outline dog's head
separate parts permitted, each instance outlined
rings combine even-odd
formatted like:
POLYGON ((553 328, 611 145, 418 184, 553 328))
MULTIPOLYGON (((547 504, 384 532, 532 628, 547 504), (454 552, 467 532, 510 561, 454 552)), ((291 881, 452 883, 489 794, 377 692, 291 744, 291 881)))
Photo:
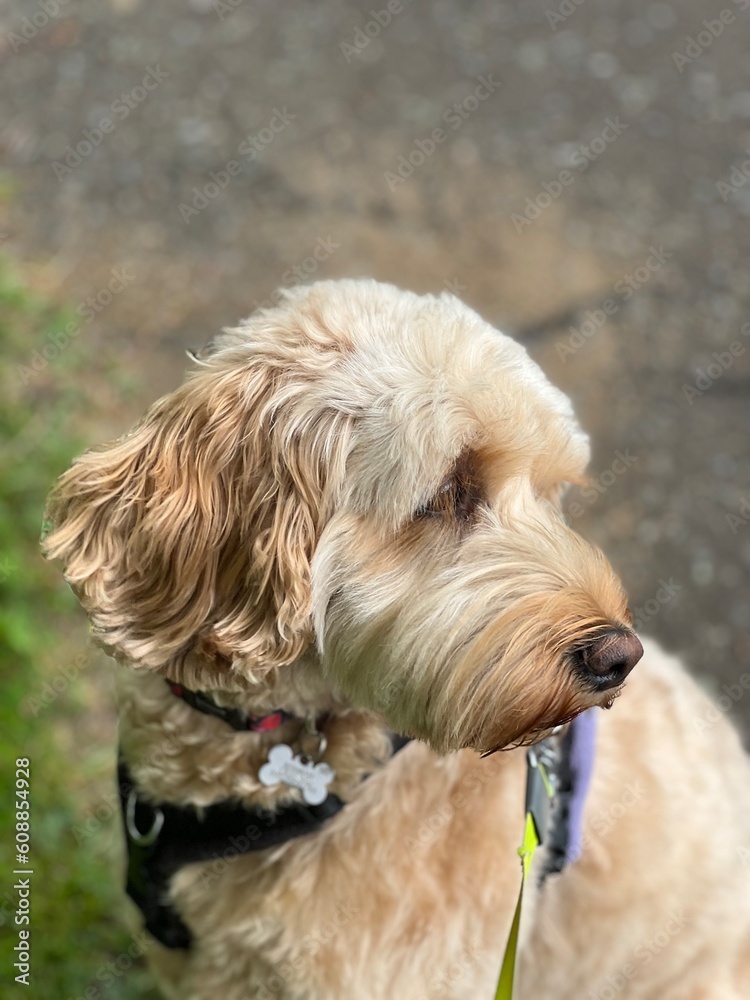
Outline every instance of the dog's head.
POLYGON ((469 746, 486 751, 531 739, 588 707, 609 702, 640 655, 620 585, 605 558, 566 526, 558 504, 567 483, 581 481, 589 449, 566 397, 552 387, 519 345, 496 331, 451 295, 419 297, 372 281, 323 282, 287 293, 280 303, 220 336, 182 387, 157 403, 124 439, 83 455, 59 481, 48 506, 53 529, 45 544, 47 555, 63 559, 66 575, 90 615, 96 639, 121 658, 176 678, 184 661, 198 658, 217 687, 238 676, 256 681, 272 668, 315 669, 357 706, 380 712, 396 730, 426 739, 439 751, 469 746))

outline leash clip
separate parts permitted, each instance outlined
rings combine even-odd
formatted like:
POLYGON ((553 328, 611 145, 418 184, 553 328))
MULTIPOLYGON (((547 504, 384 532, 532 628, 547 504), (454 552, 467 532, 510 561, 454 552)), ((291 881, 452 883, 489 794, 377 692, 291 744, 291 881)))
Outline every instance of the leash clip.
POLYGON ((551 799, 554 794, 554 789, 550 779, 549 767, 554 760, 554 752, 552 748, 541 745, 537 747, 529 749, 527 753, 527 777, 525 807, 525 814, 531 816, 536 830, 538 842, 541 846, 546 838, 549 816, 551 799))

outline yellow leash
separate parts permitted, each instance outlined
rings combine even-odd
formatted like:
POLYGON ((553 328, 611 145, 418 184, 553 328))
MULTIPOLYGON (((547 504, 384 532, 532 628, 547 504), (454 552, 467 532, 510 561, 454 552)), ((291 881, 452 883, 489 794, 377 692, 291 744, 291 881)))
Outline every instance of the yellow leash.
POLYGON ((518 852, 521 858, 522 878, 518 899, 500 973, 495 1000, 513 1000, 513 989, 524 888, 528 876, 530 871, 535 850, 543 841, 547 827, 550 800, 553 794, 553 789, 544 765, 533 748, 527 754, 527 776, 524 838, 518 852))

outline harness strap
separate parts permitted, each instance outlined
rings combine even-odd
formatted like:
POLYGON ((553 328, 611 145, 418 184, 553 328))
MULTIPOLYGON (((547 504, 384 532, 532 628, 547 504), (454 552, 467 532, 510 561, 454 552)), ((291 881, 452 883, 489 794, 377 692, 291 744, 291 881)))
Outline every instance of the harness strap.
POLYGON ((118 768, 122 812, 128 851, 127 892, 144 914, 146 929, 169 948, 188 948, 191 942, 190 932, 167 900, 168 881, 181 867, 194 862, 215 860, 217 864, 216 878, 230 861, 239 854, 266 850, 301 836, 316 832, 343 808, 345 803, 332 793, 321 805, 313 806, 295 803, 274 810, 257 808, 251 809, 229 802, 217 803, 199 810, 192 807, 180 807, 167 803, 154 806, 138 796, 126 765, 122 761, 118 768))
MULTIPOLYGON (((192 935, 168 899, 169 881, 176 872, 187 864, 215 860, 217 871, 205 873, 208 879, 217 878, 237 855, 267 850, 297 838, 315 833, 342 810, 346 803, 332 793, 319 805, 294 803, 274 809, 245 807, 230 801, 216 803, 206 807, 180 806, 167 803, 155 805, 140 797, 125 762, 121 760, 118 766, 120 802, 128 856, 126 891, 144 915, 145 928, 167 948, 190 948, 192 935)), ((394 755, 411 740, 407 738, 393 735, 392 742, 394 755)))

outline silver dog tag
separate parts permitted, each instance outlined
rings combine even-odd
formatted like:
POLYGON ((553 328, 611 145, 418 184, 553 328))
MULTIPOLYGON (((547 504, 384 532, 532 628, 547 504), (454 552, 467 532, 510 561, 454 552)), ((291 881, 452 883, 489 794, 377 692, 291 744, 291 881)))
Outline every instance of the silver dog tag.
POLYGON ((271 787, 280 783, 284 783, 301 791, 304 801, 310 805, 317 805, 323 802, 328 796, 327 786, 336 778, 333 769, 326 763, 315 763, 312 758, 305 754, 295 754, 290 746, 283 744, 277 744, 270 749, 267 762, 259 769, 259 779, 264 786, 271 787))

